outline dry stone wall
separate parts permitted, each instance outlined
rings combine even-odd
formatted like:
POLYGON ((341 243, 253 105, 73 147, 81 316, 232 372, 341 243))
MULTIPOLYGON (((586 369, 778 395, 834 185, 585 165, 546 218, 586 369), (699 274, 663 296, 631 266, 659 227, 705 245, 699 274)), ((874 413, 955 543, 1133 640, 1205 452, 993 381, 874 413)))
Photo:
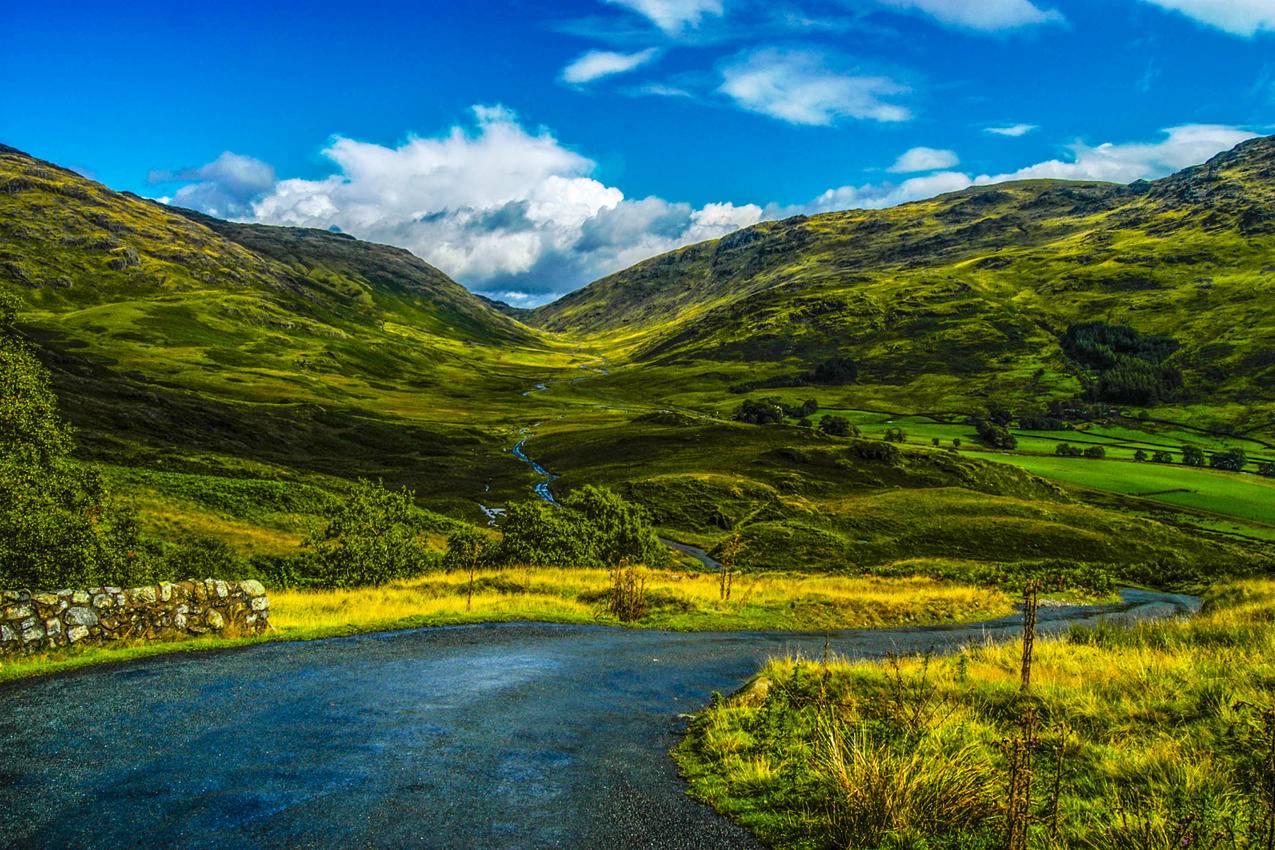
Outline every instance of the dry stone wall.
POLYGON ((268 628, 269 601, 264 588, 258 581, 229 582, 207 578, 125 589, 110 587, 48 592, 0 591, 0 654, 26 653, 80 644, 100 644, 127 638, 150 640, 176 636, 213 634, 231 636, 258 634, 268 628))

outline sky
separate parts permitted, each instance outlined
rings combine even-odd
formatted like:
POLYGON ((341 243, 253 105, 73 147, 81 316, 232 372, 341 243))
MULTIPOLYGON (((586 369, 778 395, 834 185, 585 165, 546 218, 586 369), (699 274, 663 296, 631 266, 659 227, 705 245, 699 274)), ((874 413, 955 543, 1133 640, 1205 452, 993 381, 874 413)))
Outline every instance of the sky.
POLYGON ((1275 0, 532 0, 364 2, 74 3, 54 1, 0 6, 0 141, 120 189, 236 220, 325 228, 407 248, 474 290, 522 307, 543 303, 645 258, 767 219, 840 209, 885 207, 983 183, 1029 177, 1122 181, 1159 177, 1201 161, 1254 135, 1275 133, 1275 0))

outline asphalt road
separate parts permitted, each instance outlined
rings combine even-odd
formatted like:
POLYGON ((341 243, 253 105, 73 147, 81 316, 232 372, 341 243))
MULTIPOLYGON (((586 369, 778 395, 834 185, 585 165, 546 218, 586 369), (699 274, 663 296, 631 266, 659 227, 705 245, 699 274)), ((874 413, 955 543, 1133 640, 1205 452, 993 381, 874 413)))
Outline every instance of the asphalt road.
MULTIPOLYGON (((769 655, 822 652, 824 636, 777 633, 688 634, 532 624, 429 629, 300 643, 276 643, 218 653, 170 656, 0 687, 0 847, 242 847, 725 848, 757 846, 748 833, 688 798, 668 753, 685 726, 679 715, 699 709, 714 691, 735 690, 769 655)), ((1012 618, 975 626, 845 632, 832 636, 832 650, 854 656, 950 649, 967 642, 1016 636, 1018 622, 1012 618)), ((1154 618, 1192 609, 1195 599, 1131 591, 1109 616, 1154 618)), ((1055 630, 1105 613, 1093 607, 1042 610, 1042 630, 1055 630)))

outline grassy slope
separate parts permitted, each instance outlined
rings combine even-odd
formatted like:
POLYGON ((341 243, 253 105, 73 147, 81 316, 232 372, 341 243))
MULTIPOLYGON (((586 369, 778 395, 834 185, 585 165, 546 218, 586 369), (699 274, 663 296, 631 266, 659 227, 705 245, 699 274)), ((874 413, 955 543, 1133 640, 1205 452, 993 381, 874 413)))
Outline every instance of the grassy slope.
MULTIPOLYGON (((737 695, 714 705, 697 717, 676 754, 696 796, 744 823, 774 847, 887 846, 998 846, 1006 764, 1001 742, 1014 736, 1021 647, 1012 644, 977 647, 945 659, 905 659, 898 665, 835 660, 827 665, 799 659, 774 661, 737 695), (962 837, 941 834, 945 827, 978 811, 990 816, 962 837), (833 751, 839 751, 854 785, 876 776, 875 785, 843 790, 833 751), (877 818, 864 815, 864 801, 880 795, 877 818)), ((1261 811, 1255 779, 1266 747, 1260 729, 1261 711, 1270 709, 1275 634, 1268 625, 1275 608, 1275 584, 1257 580, 1227 587, 1207 599, 1204 612, 1189 620, 1075 632, 1063 639, 1038 642, 1033 669, 1034 696, 1043 725, 1038 763, 1038 809, 1047 810, 1055 749, 1066 733, 1061 779, 1061 841, 1038 846, 1187 846, 1228 825, 1241 828, 1261 811), (1194 826, 1201 836, 1172 840, 1174 829, 1194 826)))
MULTIPOLYGON (((742 691, 699 715, 675 753, 696 796, 744 823, 776 848, 1000 846, 999 806, 1004 797, 1006 766, 1001 742, 1013 736, 1020 647, 1012 645, 975 647, 959 655, 935 660, 905 659, 897 671, 886 664, 838 661, 825 665, 802 660, 773 661, 742 691), (981 812, 990 816, 960 838, 941 830, 981 812), (833 750, 839 750, 852 787, 844 790, 833 750), (878 818, 867 814, 869 798, 879 798, 878 818)), ((1205 612, 1192 620, 1074 632, 1069 638, 1039 642, 1032 674, 1042 727, 1037 808, 1047 810, 1056 744, 1066 732, 1060 803, 1061 843, 1040 846, 1155 847, 1206 843, 1215 829, 1245 825, 1259 810, 1255 777, 1266 747, 1259 729, 1262 709, 1269 710, 1275 646, 1270 620, 1275 609, 1275 585, 1267 581, 1233 585, 1207 599, 1205 612), (1170 837, 1182 827, 1199 829, 1194 840, 1170 837)))
POLYGON ((1275 137, 1249 143, 1202 166, 1154 183, 1130 187, 1033 181, 978 188, 886 210, 841 212, 768 223, 647 261, 537 310, 533 320, 547 328, 584 334, 647 369, 619 372, 611 381, 619 391, 635 395, 656 386, 667 400, 692 405, 738 381, 795 371, 834 353, 850 353, 864 366, 860 384, 820 400, 836 406, 934 412, 972 410, 992 397, 1030 407, 1077 392, 1078 382, 1058 347, 1058 335, 1071 322, 1101 318, 1175 336, 1185 343, 1177 358, 1197 401, 1153 414, 1270 437, 1275 433, 1275 313, 1268 308, 1275 295, 1275 137))
MULTIPOLYGON (((1160 214, 1167 188, 1133 191, 1098 185, 1015 184, 877 213, 855 212, 771 224, 650 262, 560 302, 557 317, 580 317, 599 291, 615 290, 635 335, 602 340, 620 361, 604 376, 594 341, 535 330, 474 296, 407 252, 324 232, 223 222, 110 191, 74 174, 3 148, 0 164, 0 280, 25 300, 28 333, 40 347, 85 450, 155 534, 211 533, 254 552, 287 553, 314 522, 314 513, 358 474, 410 485, 430 508, 480 522, 479 506, 525 497, 535 476, 506 453, 524 428, 533 428, 529 451, 572 486, 587 481, 616 485, 649 506, 670 536, 711 546, 731 528, 744 530, 755 566, 857 570, 923 559, 986 562, 1065 554, 1129 566, 1189 560, 1224 570, 1257 562, 1223 538, 1200 538, 1128 512, 1143 501, 1086 505, 1026 475, 929 450, 908 452, 900 465, 848 461, 838 443, 795 428, 764 431, 714 421, 739 401, 724 385, 779 369, 851 339, 893 354, 871 361, 880 384, 792 391, 793 400, 813 395, 878 436, 892 416, 860 409, 894 410, 921 399, 963 404, 968 394, 925 396, 924 386, 950 387, 955 376, 911 373, 917 339, 928 347, 937 337, 914 322, 943 302, 942 333, 976 334, 961 386, 1005 377, 978 371, 979 344, 1010 360, 1054 345, 1038 317, 1020 315, 1010 324, 984 315, 1009 272, 970 260, 971 252, 1010 252, 1023 263, 1066 242, 1093 246, 1093 228, 1160 214), (929 263, 943 261, 987 277, 978 287, 939 281, 929 263), (690 406, 691 421, 652 413, 690 406), (986 223, 1012 208, 1019 224, 986 223), (677 340, 663 318, 680 309, 677 340), (753 300, 718 303, 738 291, 753 292, 753 300), (638 363, 622 362, 625 350, 643 352, 638 363), (541 380, 549 390, 522 395, 541 380)), ((1147 497, 1206 511, 1190 518, 1204 527, 1267 537, 1275 525, 1260 482, 1175 468, 1138 474, 1168 476, 1190 493, 1147 497)), ((1043 457, 984 455, 1130 494, 1116 460, 1058 465, 1043 457)), ((1134 423, 1147 431, 1064 436, 1106 442, 1115 458, 1141 444, 1231 444, 1177 428, 1134 423)), ((908 417, 912 438, 970 436, 954 417, 908 417)), ((1200 321, 1221 321, 1239 290, 1215 291, 1200 321)), ((1266 243, 1252 238, 1233 262, 1254 265, 1266 243)), ((1025 451, 1051 451, 1051 435, 1023 436, 1025 451)), ((1130 256, 1103 248, 1101 265, 1129 266, 1130 256)), ((951 358, 941 347, 919 359, 925 371, 951 358)), ((1205 228, 1207 238, 1234 230, 1229 218, 1205 228)), ((1272 450, 1249 440, 1255 458, 1272 450)), ((1258 203, 1246 187, 1240 201, 1258 203)))

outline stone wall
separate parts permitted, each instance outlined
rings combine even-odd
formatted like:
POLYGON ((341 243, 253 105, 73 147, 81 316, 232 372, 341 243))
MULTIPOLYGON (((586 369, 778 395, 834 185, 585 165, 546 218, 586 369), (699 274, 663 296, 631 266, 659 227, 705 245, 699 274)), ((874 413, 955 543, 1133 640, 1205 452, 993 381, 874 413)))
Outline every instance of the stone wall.
POLYGON ((231 582, 209 579, 193 580, 126 589, 111 587, 49 592, 0 591, 0 654, 25 653, 72 645, 99 644, 127 638, 150 640, 168 637, 211 634, 233 636, 257 634, 268 628, 269 601, 262 585, 256 581, 231 582))

